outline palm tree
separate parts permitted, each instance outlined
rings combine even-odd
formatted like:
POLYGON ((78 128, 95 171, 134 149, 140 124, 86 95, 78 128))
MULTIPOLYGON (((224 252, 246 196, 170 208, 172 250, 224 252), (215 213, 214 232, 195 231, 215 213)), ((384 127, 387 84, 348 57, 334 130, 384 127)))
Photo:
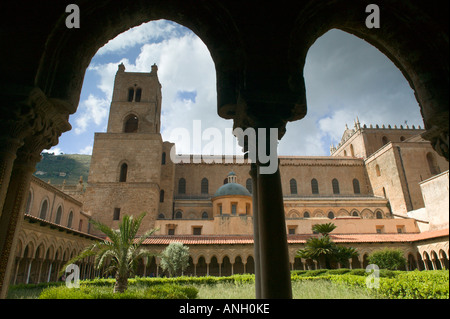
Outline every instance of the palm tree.
POLYGON ((316 224, 312 226, 313 233, 314 232, 320 233, 323 236, 328 236, 337 226, 330 222, 331 223, 321 224, 316 224))
POLYGON ((107 239, 93 244, 84 249, 79 255, 68 261, 63 268, 63 273, 67 265, 71 264, 90 256, 96 256, 94 263, 97 269, 101 269, 105 264, 109 260, 109 266, 105 272, 115 273, 115 281, 114 292, 123 292, 127 289, 129 276, 136 270, 139 260, 143 258, 148 258, 153 255, 140 247, 145 239, 155 232, 157 229, 151 229, 136 239, 136 235, 140 227, 142 220, 146 214, 145 212, 135 218, 132 216, 125 215, 119 225, 119 229, 113 229, 95 220, 89 220, 93 225, 107 236, 107 239))
POLYGON ((333 254, 335 247, 334 243, 329 236, 322 236, 320 237, 312 237, 308 239, 305 245, 305 248, 297 252, 297 256, 301 258, 308 259, 312 259, 318 261, 320 269, 326 268, 330 269, 330 258, 333 254))
POLYGON ((349 247, 340 247, 335 244, 329 235, 337 226, 332 223, 327 223, 325 224, 317 224, 312 226, 312 230, 321 234, 319 237, 312 237, 307 240, 305 247, 297 252, 297 257, 316 260, 319 264, 319 268, 325 268, 330 269, 332 261, 336 261, 342 264, 347 264, 349 259, 353 257, 357 257, 359 255, 355 248, 349 247))

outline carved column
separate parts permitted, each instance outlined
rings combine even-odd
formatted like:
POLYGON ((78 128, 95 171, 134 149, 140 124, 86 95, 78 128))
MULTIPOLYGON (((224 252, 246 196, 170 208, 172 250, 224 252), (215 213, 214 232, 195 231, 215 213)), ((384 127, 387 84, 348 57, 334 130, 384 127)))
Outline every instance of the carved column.
POLYGON ((14 161, 16 157, 17 150, 23 145, 23 139, 32 133, 35 124, 36 114, 26 101, 29 96, 17 96, 16 98, 21 102, 17 102, 7 99, 0 100, 0 111, 2 115, 0 119, 0 216, 1 216, 4 203, 9 183, 14 161))
POLYGON ((68 116, 64 107, 51 101, 39 89, 35 89, 30 92, 29 103, 35 112, 35 116, 33 122, 33 133, 24 139, 24 144, 17 152, 17 157, 14 162, 11 175, 0 218, 0 298, 5 298, 7 294, 17 241, 17 235, 23 221, 24 207, 27 196, 32 173, 34 172, 36 164, 41 158, 40 154, 43 149, 48 149, 57 144, 60 135, 71 128, 68 122, 68 116))

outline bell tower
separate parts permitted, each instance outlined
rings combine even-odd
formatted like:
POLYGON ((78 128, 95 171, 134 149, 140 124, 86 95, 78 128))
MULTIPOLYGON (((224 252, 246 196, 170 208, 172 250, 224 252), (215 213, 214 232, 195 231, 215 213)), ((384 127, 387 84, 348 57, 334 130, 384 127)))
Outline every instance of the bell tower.
POLYGON ((120 63, 115 78, 114 87, 107 129, 107 133, 160 133, 161 101, 161 85, 158 79, 157 72, 158 69, 155 63, 151 68, 151 73, 125 72, 125 66, 120 63))
POLYGON ((157 74, 157 66, 153 65, 150 73, 125 72, 125 66, 120 64, 116 73, 107 129, 107 133, 95 133, 93 150, 85 196, 84 209, 91 214, 93 219, 97 220, 113 228, 117 228, 124 214, 137 216, 145 211, 147 214, 142 223, 140 233, 152 228, 159 209, 159 204, 161 177, 161 160, 163 149, 163 144, 160 132, 161 100, 161 86, 157 74))

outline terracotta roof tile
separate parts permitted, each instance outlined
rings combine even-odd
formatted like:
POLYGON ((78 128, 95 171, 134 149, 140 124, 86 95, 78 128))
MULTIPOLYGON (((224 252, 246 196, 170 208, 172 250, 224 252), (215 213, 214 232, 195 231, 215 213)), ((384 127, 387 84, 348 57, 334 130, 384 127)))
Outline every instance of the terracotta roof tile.
MULTIPOLYGON (((187 245, 205 245, 222 244, 226 245, 237 244, 253 244, 253 235, 179 235, 156 235, 148 238, 142 243, 146 245, 167 245, 173 242, 180 242, 187 245)), ((420 233, 398 234, 340 234, 330 235, 333 240, 337 243, 356 243, 379 242, 411 242, 434 238, 445 236, 449 236, 449 229, 444 229, 442 230, 431 231, 420 233)), ((307 239, 311 237, 311 234, 300 234, 296 235, 288 235, 287 237, 288 243, 292 244, 299 243, 305 243, 307 239)))

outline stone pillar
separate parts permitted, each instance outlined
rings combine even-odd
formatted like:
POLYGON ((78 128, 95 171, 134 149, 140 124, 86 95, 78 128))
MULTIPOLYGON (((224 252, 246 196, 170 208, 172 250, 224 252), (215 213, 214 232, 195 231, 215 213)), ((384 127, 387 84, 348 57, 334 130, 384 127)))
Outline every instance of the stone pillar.
MULTIPOLYGON (((274 174, 261 174, 260 168, 263 166, 258 162, 257 182, 258 186, 258 197, 259 231, 261 270, 261 297, 265 299, 272 299, 279 298, 288 299, 292 298, 292 294, 290 272, 284 208, 280 174, 278 166, 274 174)), ((271 152, 277 152, 272 149, 271 152)))
POLYGON ((19 96, 9 99, 0 101, 0 111, 2 115, 0 119, 0 216, 1 216, 8 188, 14 161, 16 157, 17 150, 23 145, 25 136, 32 134, 36 120, 36 115, 33 109, 27 102, 28 94, 24 93, 25 95, 19 96))
POLYGON ((6 298, 14 260, 17 241, 17 235, 23 221, 24 210, 31 178, 33 172, 34 172, 36 164, 41 158, 40 154, 42 150, 50 148, 58 143, 58 138, 62 132, 68 131, 71 127, 68 121, 68 114, 65 107, 61 104, 57 104, 47 98, 42 91, 36 88, 31 91, 27 103, 32 106, 35 115, 33 118, 33 133, 24 138, 24 144, 17 152, 17 156, 14 162, 0 218, 0 298, 6 298))
POLYGON ((252 196, 253 216, 253 220, 254 236, 253 234, 254 242, 254 264, 255 270, 254 268, 255 274, 255 293, 256 299, 261 299, 261 285, 260 262, 260 248, 259 231, 258 194, 257 171, 257 167, 256 163, 252 163, 251 166, 250 175, 252 179, 252 196))

